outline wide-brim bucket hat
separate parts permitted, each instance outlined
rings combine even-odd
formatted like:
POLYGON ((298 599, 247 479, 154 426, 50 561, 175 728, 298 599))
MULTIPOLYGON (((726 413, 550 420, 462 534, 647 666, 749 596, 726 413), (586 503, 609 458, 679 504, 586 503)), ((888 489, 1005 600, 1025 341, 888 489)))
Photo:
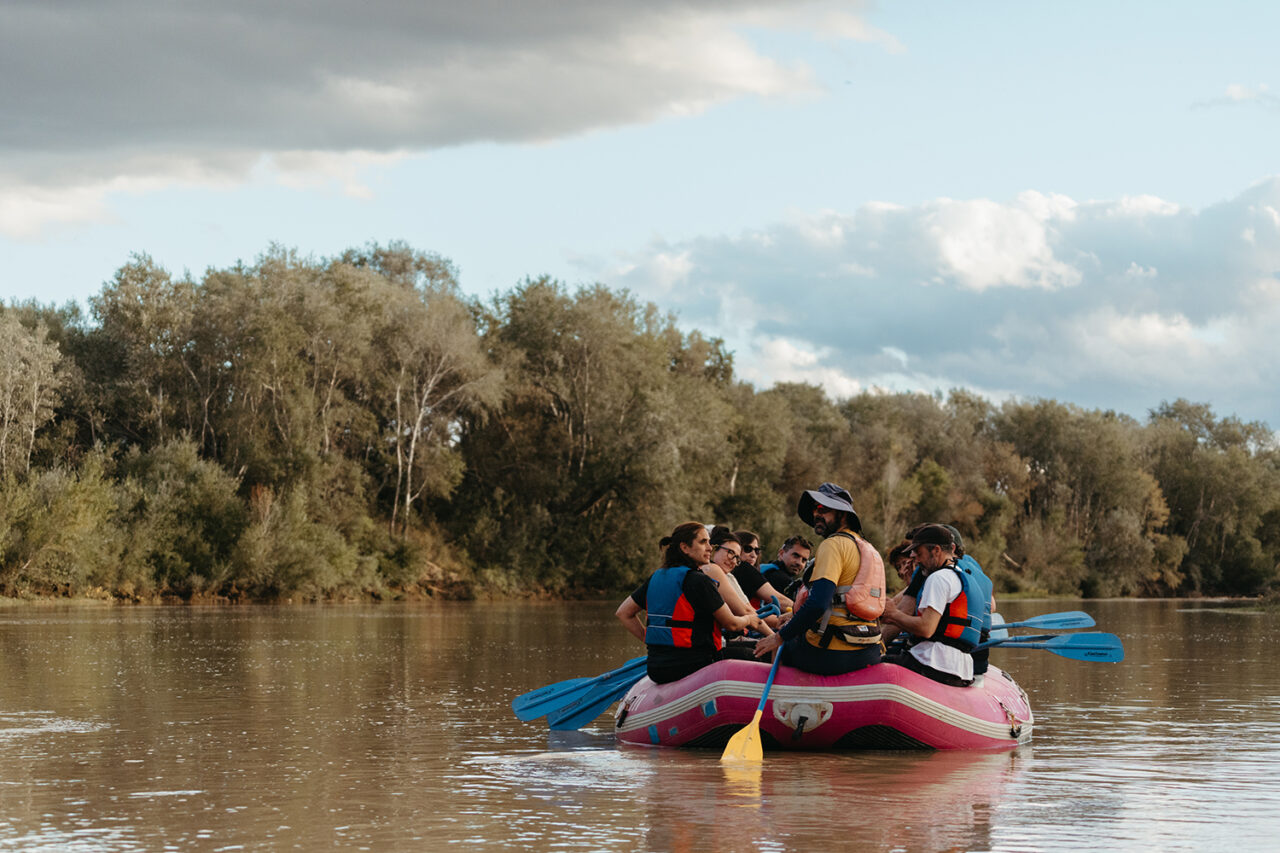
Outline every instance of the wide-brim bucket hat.
POLYGON ((806 525, 813 526, 813 508, 818 504, 831 509, 848 513, 850 517, 850 527, 856 532, 861 532, 861 522, 852 504, 852 497, 848 491, 833 483, 824 483, 815 490, 806 490, 800 497, 797 509, 798 516, 806 525))

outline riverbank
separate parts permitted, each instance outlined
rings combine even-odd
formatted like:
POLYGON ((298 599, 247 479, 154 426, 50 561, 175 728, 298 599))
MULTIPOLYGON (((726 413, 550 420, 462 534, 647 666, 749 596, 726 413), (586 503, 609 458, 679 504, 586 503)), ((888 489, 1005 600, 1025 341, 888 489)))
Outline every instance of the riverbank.
POLYGON ((472 580, 455 579, 411 585, 359 591, 341 590, 323 594, 289 594, 273 596, 254 596, 235 590, 225 594, 199 593, 193 595, 116 593, 97 587, 79 593, 63 590, 0 595, 0 609, 29 606, 59 605, 92 606, 162 605, 185 606, 221 605, 225 606, 287 604, 374 604, 386 602, 478 601, 584 601, 619 600, 630 592, 586 589, 558 592, 542 587, 522 588, 510 583, 487 584, 472 580))
MULTIPOLYGON (((244 595, 191 595, 114 596, 101 589, 92 589, 83 594, 37 594, 14 596, 0 595, 0 609, 49 606, 205 606, 351 604, 408 603, 486 601, 572 602, 619 601, 631 591, 580 590, 567 593, 556 593, 546 589, 478 588, 471 583, 456 582, 443 585, 435 584, 365 592, 307 596, 297 594, 273 597, 252 597, 244 595)), ((1272 611, 1280 610, 1280 594, 1265 596, 1198 596, 1085 598, 1077 596, 1058 596, 1037 592, 997 593, 998 602, 1057 601, 1061 602, 1108 601, 1179 601, 1228 605, 1235 609, 1240 606, 1255 605, 1261 610, 1272 611)))

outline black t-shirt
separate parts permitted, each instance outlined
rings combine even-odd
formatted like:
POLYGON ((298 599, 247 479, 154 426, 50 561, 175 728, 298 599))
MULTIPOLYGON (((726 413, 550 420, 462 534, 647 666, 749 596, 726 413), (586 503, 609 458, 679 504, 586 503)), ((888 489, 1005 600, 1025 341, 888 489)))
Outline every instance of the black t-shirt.
MULTIPOLYGON (((716 652, 712 633, 719 630, 713 615, 724 603, 713 580, 696 569, 690 569, 685 575, 682 585, 682 593, 694 610, 692 648, 680 648, 662 645, 648 645, 648 665, 651 675, 656 671, 687 668, 690 672, 714 661, 716 652)), ((651 575, 630 596, 641 609, 647 610, 647 594, 651 575)))
POLYGON ((761 568, 764 579, 774 587, 774 589, 785 594, 785 590, 795 578, 783 567, 775 563, 766 563, 761 568))
POLYGON ((767 581, 757 568, 747 563, 740 563, 732 570, 732 575, 737 581, 748 598, 758 598, 758 591, 767 581))
POLYGON ((918 567, 915 568, 906 588, 903 594, 918 601, 926 578, 925 572, 918 567))

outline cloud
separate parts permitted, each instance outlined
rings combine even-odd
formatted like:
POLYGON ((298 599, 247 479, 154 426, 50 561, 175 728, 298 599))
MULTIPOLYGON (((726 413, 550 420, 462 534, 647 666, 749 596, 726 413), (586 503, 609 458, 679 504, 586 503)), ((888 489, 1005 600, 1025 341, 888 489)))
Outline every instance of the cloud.
POLYGON ((1227 106, 1245 103, 1253 103, 1269 109, 1280 109, 1280 97, 1270 91, 1269 87, 1265 83, 1254 87, 1234 83, 1227 86, 1221 96, 1195 102, 1192 106, 1196 108, 1207 108, 1227 106))
POLYGON ((805 341, 778 337, 768 337, 757 340, 751 348, 737 357, 737 371, 744 379, 766 385, 778 382, 808 382, 822 385, 831 393, 839 397, 853 396, 863 390, 863 384, 839 367, 831 364, 833 351, 827 347, 811 348, 805 341))
POLYGON ((175 156, 133 157, 120 159, 120 168, 95 174, 80 164, 74 164, 66 180, 42 181, 26 181, 0 170, 0 233, 20 239, 31 239, 41 235, 50 223, 72 224, 107 221, 113 218, 107 197, 114 195, 134 195, 175 187, 203 186, 210 187, 228 186, 237 182, 252 171, 255 162, 247 157, 222 155, 202 158, 175 156))
POLYGON ((1071 286, 1079 282, 1080 275, 1073 267, 1055 258, 1051 245, 1058 224, 1071 223, 1075 206, 1061 197, 1046 197, 1036 193, 1024 193, 1013 205, 1002 205, 986 200, 959 202, 944 200, 934 203, 924 216, 924 223, 939 255, 941 272, 964 288, 976 291, 1002 286, 1052 288, 1071 286))
POLYGON ((303 152, 281 152, 271 159, 270 168, 277 182, 288 187, 301 188, 336 183, 348 197, 360 199, 372 198, 372 191, 361 181, 360 174, 369 167, 389 165, 403 158, 403 152, 383 152, 353 151, 340 153, 307 151, 303 152))
POLYGON ((1221 409, 1280 425, 1280 403, 1271 392, 1280 380, 1280 209, 1280 176, 1260 182, 1226 202, 1196 210, 1150 196, 1087 201, 1027 192, 1009 201, 941 199, 910 207, 874 203, 849 212, 824 211, 735 236, 657 243, 589 273, 678 311, 684 323, 706 329, 723 303, 752 306, 725 335, 743 376, 765 387, 778 380, 819 382, 837 397, 856 387, 928 391, 968 386, 993 398, 1043 396, 1139 414, 1164 400, 1182 397, 1212 402, 1221 409), (663 258, 680 257, 680 287, 668 286, 663 258))
POLYGON ((28 233, 45 222, 99 218, 114 181, 214 185, 247 180, 254 174, 297 176, 299 161, 324 159, 349 191, 361 191, 351 176, 370 157, 484 141, 525 142, 555 139, 599 129, 698 113, 718 103, 745 96, 784 97, 816 90, 811 70, 766 56, 747 37, 748 28, 805 29, 811 35, 876 42, 895 50, 897 42, 827 0, 712 0, 692 5, 681 0, 571 0, 532 4, 491 0, 404 2, 400 0, 182 3, 133 0, 62 3, 18 0, 6 4, 0 42, 0 187, 9 211, 0 225, 9 234, 28 233))

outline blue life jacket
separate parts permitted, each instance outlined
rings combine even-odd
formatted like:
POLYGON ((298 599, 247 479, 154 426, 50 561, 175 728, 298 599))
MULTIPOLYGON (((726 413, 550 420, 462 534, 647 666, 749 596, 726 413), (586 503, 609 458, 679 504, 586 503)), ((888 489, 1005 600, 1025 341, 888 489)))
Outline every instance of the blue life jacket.
POLYGON ((948 603, 936 629, 928 639, 946 644, 969 654, 981 641, 983 626, 983 612, 987 613, 986 619, 989 627, 989 608, 990 596, 971 570, 952 564, 937 571, 953 570, 961 580, 961 593, 948 603))
POLYGON ((993 584, 983 571, 979 563, 971 556, 966 554, 956 562, 959 568, 970 573, 979 586, 983 604, 982 611, 983 619, 982 630, 989 633, 991 626, 991 603, 993 591, 993 584))
MULTIPOLYGON (((685 565, 656 570, 650 578, 646 595, 646 622, 645 641, 647 645, 694 648, 694 609, 683 593, 683 585, 690 568, 685 565)), ((711 645, 717 650, 721 648, 720 632, 713 629, 709 631, 711 645)))
MULTIPOLYGON (((958 562, 959 566, 971 572, 981 588, 981 592, 983 596, 983 625, 980 640, 985 643, 990 637, 992 622, 991 602, 993 591, 993 584, 982 570, 978 562, 971 556, 966 554, 958 562)), ((975 676, 985 673, 989 666, 989 649, 984 649, 973 653, 975 676)))

